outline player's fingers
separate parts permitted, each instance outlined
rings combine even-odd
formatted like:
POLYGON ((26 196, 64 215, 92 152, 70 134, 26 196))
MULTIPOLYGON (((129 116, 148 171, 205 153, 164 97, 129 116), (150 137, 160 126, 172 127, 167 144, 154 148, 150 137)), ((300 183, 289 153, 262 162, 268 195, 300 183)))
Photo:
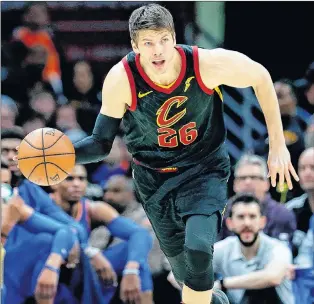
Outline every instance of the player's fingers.
POLYGON ((135 292, 133 294, 133 299, 135 304, 141 304, 141 295, 140 290, 135 290, 135 292))
POLYGON ((128 290, 125 292, 126 302, 127 303, 132 304, 134 303, 132 291, 128 290))
POLYGON ((290 162, 288 166, 288 168, 294 179, 298 182, 299 180, 299 178, 291 162, 290 162))
POLYGON ((284 189, 284 180, 285 182, 284 175, 284 168, 281 168, 278 173, 279 173, 279 187, 280 191, 283 191, 284 189))
POLYGON ((270 169, 270 173, 271 183, 272 187, 275 187, 276 185, 277 169, 273 168, 270 169))
POLYGON ((289 190, 292 190, 293 187, 291 179, 289 170, 287 166, 286 166, 284 170, 285 179, 287 183, 289 190))
POLYGON ((122 286, 120 289, 120 299, 125 303, 127 299, 126 294, 126 292, 124 288, 122 286))

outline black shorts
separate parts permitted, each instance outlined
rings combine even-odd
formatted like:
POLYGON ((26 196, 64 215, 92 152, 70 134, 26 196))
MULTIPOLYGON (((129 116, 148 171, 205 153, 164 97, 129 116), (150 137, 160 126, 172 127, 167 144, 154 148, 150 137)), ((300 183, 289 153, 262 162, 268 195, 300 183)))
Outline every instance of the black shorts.
POLYGON ((185 220, 187 216, 196 214, 205 215, 210 215, 218 211, 220 221, 219 228, 221 227, 223 213, 227 203, 227 184, 230 173, 230 163, 228 154, 224 146, 208 160, 192 166, 187 166, 183 168, 179 168, 178 172, 168 173, 161 173, 138 165, 132 164, 135 187, 135 192, 138 200, 142 205, 152 225, 160 244, 161 248, 167 257, 172 257, 178 255, 184 250, 185 234, 185 220))

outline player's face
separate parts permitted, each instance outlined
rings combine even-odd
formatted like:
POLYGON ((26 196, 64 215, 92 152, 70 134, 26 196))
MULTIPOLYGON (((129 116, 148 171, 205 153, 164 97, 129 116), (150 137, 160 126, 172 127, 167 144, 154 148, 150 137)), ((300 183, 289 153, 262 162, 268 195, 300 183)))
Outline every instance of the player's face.
POLYGON ((133 49, 136 53, 140 53, 141 63, 145 69, 155 74, 161 74, 165 73, 173 61, 175 57, 175 47, 176 42, 170 31, 166 29, 157 30, 143 30, 139 31, 137 39, 137 43, 132 42, 133 49))
POLYGON ((124 211, 128 203, 131 199, 129 192, 127 189, 126 181, 125 178, 113 178, 107 182, 106 186, 104 190, 104 201, 108 203, 114 207, 120 213, 124 211))
POLYGON ((227 224, 229 229, 235 233, 239 237, 242 244, 247 245, 252 245, 256 239, 258 235, 259 231, 263 229, 266 223, 266 218, 261 215, 260 208, 256 203, 253 202, 248 204, 241 203, 237 203, 232 209, 232 217, 227 219, 227 224))
POLYGON ((84 195, 86 191, 87 183, 87 173, 84 167, 79 165, 76 165, 73 171, 68 176, 65 180, 58 185, 57 190, 61 196, 63 200, 70 202, 75 202, 80 200, 84 195))
POLYGON ((235 174, 234 185, 234 189, 235 193, 247 192, 252 193, 261 200, 263 200, 265 196, 269 189, 269 183, 267 179, 263 174, 263 171, 260 166, 248 164, 243 164, 245 165, 240 166, 235 174))
POLYGON ((274 84, 274 86, 277 96, 279 104, 281 115, 292 115, 295 110, 295 108, 296 102, 294 97, 293 96, 291 89, 289 85, 278 82, 274 84))
POLYGON ((17 152, 16 147, 20 145, 21 141, 22 140, 18 139, 9 138, 7 139, 3 139, 1 142, 1 155, 2 161, 4 161, 8 166, 10 171, 15 174, 19 176, 20 172, 15 161, 13 161, 13 157, 17 155, 17 152))
POLYGON ((298 167, 298 171, 300 180, 300 184, 303 190, 306 191, 314 191, 314 148, 311 148, 307 150, 300 156, 298 167))

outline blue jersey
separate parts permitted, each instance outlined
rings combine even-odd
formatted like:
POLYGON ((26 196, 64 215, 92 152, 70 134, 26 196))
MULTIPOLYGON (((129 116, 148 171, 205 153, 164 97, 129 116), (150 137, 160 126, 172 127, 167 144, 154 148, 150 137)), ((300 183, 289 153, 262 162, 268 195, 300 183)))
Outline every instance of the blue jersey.
MULTIPOLYGON (((31 207, 39 213, 46 215, 55 220, 61 223, 66 224, 71 224, 75 223, 75 220, 60 208, 41 187, 25 179, 19 186, 18 189, 19 194, 27 205, 31 207)), ((10 233, 6 243, 5 248, 18 245, 25 240, 34 237, 34 234, 30 232, 24 228, 18 225, 16 225, 10 233)))
POLYGON ((305 269, 297 269, 296 271, 295 280, 293 280, 293 291, 295 299, 295 304, 313 304, 314 302, 314 269, 312 268, 309 268, 305 269))
POLYGON ((83 197, 78 204, 78 210, 75 220, 80 223, 84 228, 88 234, 89 235, 91 231, 91 223, 89 215, 88 207, 90 202, 89 203, 88 199, 83 197))

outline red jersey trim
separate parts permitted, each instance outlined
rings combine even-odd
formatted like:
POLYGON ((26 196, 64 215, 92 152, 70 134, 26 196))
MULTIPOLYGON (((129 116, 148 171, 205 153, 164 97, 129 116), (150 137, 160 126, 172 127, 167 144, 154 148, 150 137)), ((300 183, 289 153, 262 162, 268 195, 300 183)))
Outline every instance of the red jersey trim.
POLYGON ((168 94, 172 93, 181 83, 183 81, 186 71, 186 56, 184 51, 181 47, 177 46, 176 47, 176 48, 179 53, 181 57, 182 64, 181 69, 179 76, 172 86, 168 88, 164 88, 157 85, 149 78, 142 67, 140 63, 140 55, 136 53, 136 66, 141 76, 148 85, 156 91, 168 94))
POLYGON ((207 88, 203 81, 202 80, 200 73, 199 66, 199 60, 198 47, 196 46, 192 46, 193 58, 194 71, 195 73, 196 79, 198 83, 201 88, 206 94, 211 95, 214 93, 214 90, 207 88))
POLYGON ((130 111, 135 111, 135 110, 137 106, 137 98, 135 82, 133 76, 131 69, 127 61, 126 57, 125 56, 122 60, 125 70, 126 71, 130 86, 132 98, 131 105, 129 108, 130 111))

